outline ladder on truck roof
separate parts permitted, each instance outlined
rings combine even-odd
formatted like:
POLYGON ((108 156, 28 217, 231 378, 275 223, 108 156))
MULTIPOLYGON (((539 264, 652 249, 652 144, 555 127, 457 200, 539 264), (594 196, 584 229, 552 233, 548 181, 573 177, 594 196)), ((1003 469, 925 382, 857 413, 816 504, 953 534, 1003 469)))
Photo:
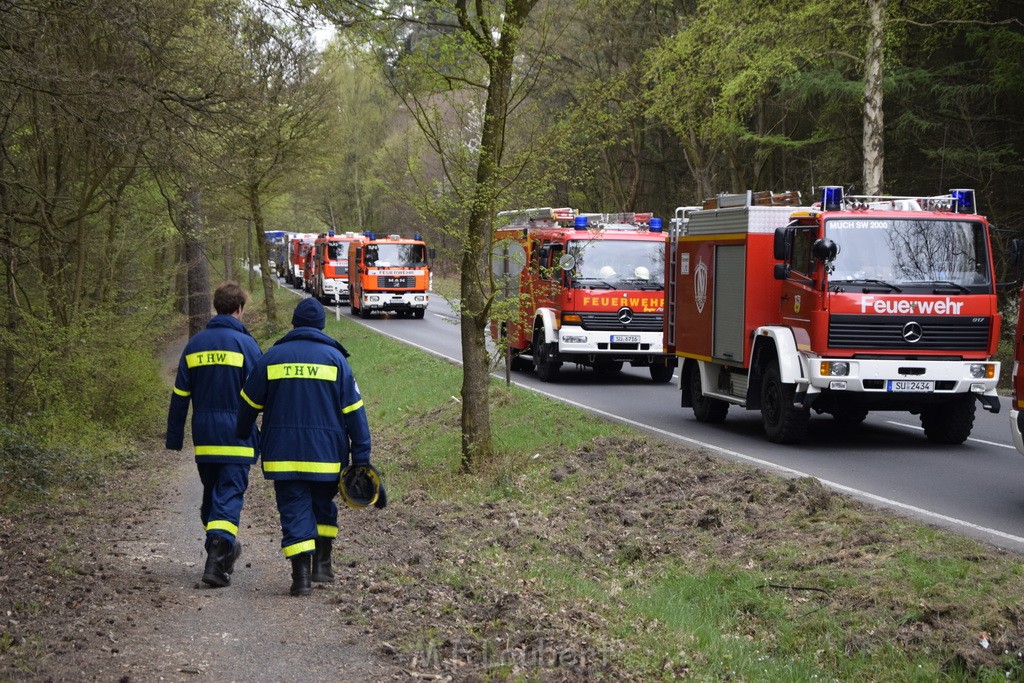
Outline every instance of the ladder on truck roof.
POLYGON ((701 208, 705 210, 727 208, 757 206, 798 206, 800 202, 800 191, 790 191, 779 193, 774 193, 770 191, 763 191, 755 192, 749 190, 743 193, 730 194, 720 193, 713 197, 705 199, 701 208))

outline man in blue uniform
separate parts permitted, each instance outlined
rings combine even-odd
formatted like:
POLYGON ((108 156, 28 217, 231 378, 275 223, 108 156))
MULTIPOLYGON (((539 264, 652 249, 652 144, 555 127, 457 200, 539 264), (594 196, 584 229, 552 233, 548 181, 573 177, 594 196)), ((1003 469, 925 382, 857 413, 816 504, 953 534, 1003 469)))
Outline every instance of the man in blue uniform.
POLYGON ((239 522, 251 464, 256 461, 257 431, 253 425, 239 438, 234 434, 241 386, 261 355, 260 347, 240 320, 248 297, 247 292, 235 282, 229 281, 220 285, 214 292, 214 307, 217 313, 204 329, 188 341, 181 357, 171 399, 167 423, 166 448, 180 451, 183 446, 185 424, 190 402, 193 408, 192 431, 196 462, 203 489, 200 513, 206 534, 205 548, 208 554, 201 581, 214 588, 228 586, 235 562, 241 553, 241 545, 237 540, 239 522))
POLYGON ((293 329, 264 354, 244 384, 239 408, 236 434, 248 434, 260 410, 264 412, 260 445, 264 476, 273 481, 282 529, 282 551, 292 564, 291 595, 309 595, 312 581, 325 582, 335 580, 331 567, 332 543, 338 532, 338 509, 333 499, 339 490, 339 475, 344 466, 370 464, 371 439, 363 402, 343 346, 324 333, 325 317, 323 306, 314 298, 305 298, 297 305, 292 318, 293 329))

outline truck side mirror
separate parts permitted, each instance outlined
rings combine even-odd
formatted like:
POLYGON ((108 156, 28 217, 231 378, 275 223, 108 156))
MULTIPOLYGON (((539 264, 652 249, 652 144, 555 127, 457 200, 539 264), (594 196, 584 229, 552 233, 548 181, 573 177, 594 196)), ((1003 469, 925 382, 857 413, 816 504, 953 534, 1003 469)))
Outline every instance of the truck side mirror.
POLYGON ((774 235, 773 248, 773 256, 775 260, 784 261, 788 259, 790 255, 794 230, 786 227, 776 228, 774 235))
POLYGON ((1018 238, 1010 240, 1010 264, 1015 272, 1020 272, 1022 265, 1022 260, 1024 260, 1024 240, 1018 238))
POLYGON ((833 261, 839 253, 839 246, 831 240, 827 238, 822 238, 815 240, 812 246, 812 255, 820 261, 827 262, 833 261))
POLYGON ((786 263, 781 263, 774 266, 774 278, 777 280, 788 280, 790 277, 790 265, 786 263))

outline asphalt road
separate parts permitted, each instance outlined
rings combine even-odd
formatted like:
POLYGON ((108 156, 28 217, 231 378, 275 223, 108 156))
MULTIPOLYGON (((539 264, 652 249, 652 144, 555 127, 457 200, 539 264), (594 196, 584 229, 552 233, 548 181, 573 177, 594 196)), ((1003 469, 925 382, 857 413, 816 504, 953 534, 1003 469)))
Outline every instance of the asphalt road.
MULTIPOLYGON (((1018 552, 1024 552, 1024 458, 1013 448, 1009 427, 1009 400, 1004 397, 1001 412, 995 415, 978 408, 972 437, 962 446, 939 446, 926 441, 917 416, 895 412, 872 413, 859 430, 844 435, 836 431, 829 415, 813 415, 807 441, 797 447, 771 444, 763 437, 759 413, 732 407, 724 424, 710 425, 696 422, 690 409, 681 409, 678 376, 669 384, 652 384, 647 368, 625 368, 618 376, 600 377, 589 369, 563 364, 559 383, 541 383, 532 372, 512 372, 514 383, 587 410, 602 417, 626 423, 653 433, 789 476, 813 476, 832 489, 913 517, 1018 552)), ((461 361, 459 330, 456 317, 444 299, 434 294, 424 320, 375 315, 370 321, 351 317, 346 306, 336 312, 381 333, 457 363, 461 361)))

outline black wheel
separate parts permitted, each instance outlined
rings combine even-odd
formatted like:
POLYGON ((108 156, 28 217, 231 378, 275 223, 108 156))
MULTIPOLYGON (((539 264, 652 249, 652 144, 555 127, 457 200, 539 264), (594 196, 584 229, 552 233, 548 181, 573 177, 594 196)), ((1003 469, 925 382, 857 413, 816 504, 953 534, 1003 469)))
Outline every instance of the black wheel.
POLYGON ((351 303, 350 304, 350 311, 351 315, 356 316, 360 315, 360 309, 356 306, 354 302, 353 302, 351 303))
POLYGON ((833 418, 837 426, 842 429, 852 429, 858 427, 863 423, 867 416, 869 411, 867 409, 854 407, 846 407, 838 410, 832 413, 833 418))
POLYGON ((535 330, 533 341, 533 356, 535 372, 540 380, 544 382, 553 382, 557 380, 558 375, 561 363, 551 358, 550 345, 546 342, 543 328, 542 327, 535 330))
POLYGON ((711 423, 719 423, 725 420, 729 407, 729 403, 720 399, 708 397, 703 394, 699 369, 695 364, 689 372, 687 385, 690 392, 690 398, 695 418, 698 422, 711 423))
POLYGON ((921 420, 925 435, 928 440, 935 443, 955 445, 963 443, 970 435, 973 427, 976 409, 976 402, 974 396, 968 394, 953 396, 945 403, 927 408, 921 412, 921 420))
POLYGON ((370 319, 372 311, 366 308, 361 308, 359 312, 360 317, 364 319, 370 319))
POLYGON ((416 309, 412 312, 412 316, 417 319, 423 319, 425 315, 425 309, 416 309))
POLYGON ((772 442, 789 444, 801 442, 806 435, 809 423, 809 409, 794 406, 795 385, 783 383, 777 361, 773 361, 766 370, 762 386, 762 403, 761 410, 764 427, 767 437, 772 442))
POLYGON ((664 362, 655 361, 649 368, 652 380, 655 383, 666 383, 672 379, 675 367, 664 362))

